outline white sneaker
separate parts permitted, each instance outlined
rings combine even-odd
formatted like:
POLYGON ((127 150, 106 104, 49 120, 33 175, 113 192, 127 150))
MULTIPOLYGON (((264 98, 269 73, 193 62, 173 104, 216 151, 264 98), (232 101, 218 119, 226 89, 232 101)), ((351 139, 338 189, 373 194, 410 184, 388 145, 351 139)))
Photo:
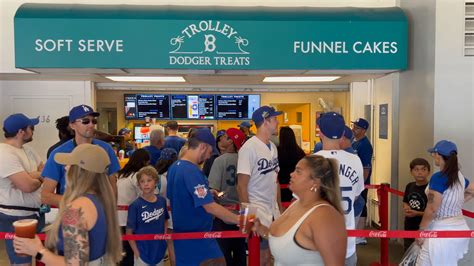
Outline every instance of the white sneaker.
POLYGON ((367 242, 366 238, 358 238, 360 237, 356 238, 356 245, 366 245, 367 243, 367 242))

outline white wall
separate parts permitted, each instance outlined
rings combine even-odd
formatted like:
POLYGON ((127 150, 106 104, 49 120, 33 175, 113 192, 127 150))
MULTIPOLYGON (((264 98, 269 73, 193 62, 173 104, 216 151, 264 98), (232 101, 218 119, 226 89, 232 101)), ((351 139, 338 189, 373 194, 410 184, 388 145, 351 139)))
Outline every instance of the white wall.
POLYGON ((364 106, 370 104, 371 104, 371 91, 368 82, 354 82, 350 84, 350 117, 345 119, 348 125, 351 121, 355 121, 357 118, 364 117, 364 106))
MULTIPOLYGON (((474 168, 473 159, 474 151, 473 138, 474 132, 473 101, 474 79, 474 62, 472 57, 463 57, 463 46, 464 36, 463 32, 464 16, 464 0, 438 0, 436 3, 436 36, 434 90, 434 140, 447 139, 454 141, 457 145, 459 150, 458 152, 463 173, 474 182, 474 168)), ((474 265, 474 240, 471 238, 470 252, 461 265, 474 265)), ((464 207, 470 210, 474 210, 474 201, 472 201, 464 207)), ((472 230, 474 227, 474 219, 466 218, 472 230)))
POLYGON ((69 4, 73 3, 78 4, 102 4, 100 5, 113 4, 144 5, 216 5, 239 6, 308 6, 335 7, 347 6, 364 7, 382 7, 395 6, 395 0, 245 0, 233 1, 211 0, 182 0, 178 1, 162 0, 102 0, 100 1, 92 0, 5 0, 0 0, 0 40, 2 40, 0 43, 0 73, 26 73, 26 71, 15 69, 14 58, 14 15, 19 6, 24 3, 36 3, 69 4))
MULTIPOLYGON (((2 123, 7 116, 14 113, 23 113, 30 117, 35 117, 40 116, 40 124, 35 127, 34 139, 31 145, 40 155, 44 159, 46 159, 46 153, 48 148, 58 141, 58 133, 55 127, 55 120, 60 117, 67 115, 71 107, 84 103, 90 105, 92 104, 93 94, 92 84, 90 82, 78 81, 74 82, 54 81, 0 81, 0 93, 1 105, 0 120, 2 123)), ((0 139, 3 139, 3 130, 0 139)))

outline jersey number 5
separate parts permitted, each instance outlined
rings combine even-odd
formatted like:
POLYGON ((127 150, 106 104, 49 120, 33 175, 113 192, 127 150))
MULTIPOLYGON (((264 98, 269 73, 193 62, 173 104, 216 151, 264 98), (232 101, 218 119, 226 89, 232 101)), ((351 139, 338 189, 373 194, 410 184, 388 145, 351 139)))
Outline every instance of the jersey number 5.
POLYGON ((347 208, 346 206, 345 210, 343 205, 342 207, 344 210, 344 214, 348 214, 352 211, 353 205, 352 199, 346 194, 352 193, 352 187, 350 186, 346 187, 340 187, 341 192, 342 202, 346 202, 347 204, 347 208), (350 193, 347 193, 348 192, 350 193))

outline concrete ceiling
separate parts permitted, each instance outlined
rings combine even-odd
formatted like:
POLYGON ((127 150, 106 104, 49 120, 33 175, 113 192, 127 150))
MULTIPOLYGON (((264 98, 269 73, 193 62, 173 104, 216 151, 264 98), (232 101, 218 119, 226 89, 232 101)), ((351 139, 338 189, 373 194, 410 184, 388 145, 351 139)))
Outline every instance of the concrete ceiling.
POLYGON ((159 88, 164 86, 172 88, 234 88, 306 88, 323 89, 321 88, 348 89, 350 83, 355 82, 366 81, 370 79, 378 78, 386 74, 393 72, 393 70, 331 70, 266 70, 258 71, 254 70, 250 71, 242 70, 196 70, 130 69, 26 69, 32 73, 12 74, 0 74, 0 80, 82 80, 91 81, 96 83, 97 88, 103 89, 152 88, 159 88), (140 83, 114 82, 104 77, 109 75, 126 76, 180 75, 185 77, 186 83, 140 83), (315 76, 321 76, 336 75, 342 77, 331 82, 297 83, 262 83, 265 76, 292 76, 294 75, 315 76))

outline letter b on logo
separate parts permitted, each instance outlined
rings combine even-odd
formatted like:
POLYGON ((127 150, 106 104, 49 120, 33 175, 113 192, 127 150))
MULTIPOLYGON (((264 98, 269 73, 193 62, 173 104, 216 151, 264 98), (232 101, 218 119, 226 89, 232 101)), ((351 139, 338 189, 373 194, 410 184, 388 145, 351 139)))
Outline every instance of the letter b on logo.
POLYGON ((205 51, 208 52, 213 52, 216 48, 215 42, 216 40, 215 36, 211 34, 207 35, 205 35, 205 43, 204 41, 205 47, 205 51))

